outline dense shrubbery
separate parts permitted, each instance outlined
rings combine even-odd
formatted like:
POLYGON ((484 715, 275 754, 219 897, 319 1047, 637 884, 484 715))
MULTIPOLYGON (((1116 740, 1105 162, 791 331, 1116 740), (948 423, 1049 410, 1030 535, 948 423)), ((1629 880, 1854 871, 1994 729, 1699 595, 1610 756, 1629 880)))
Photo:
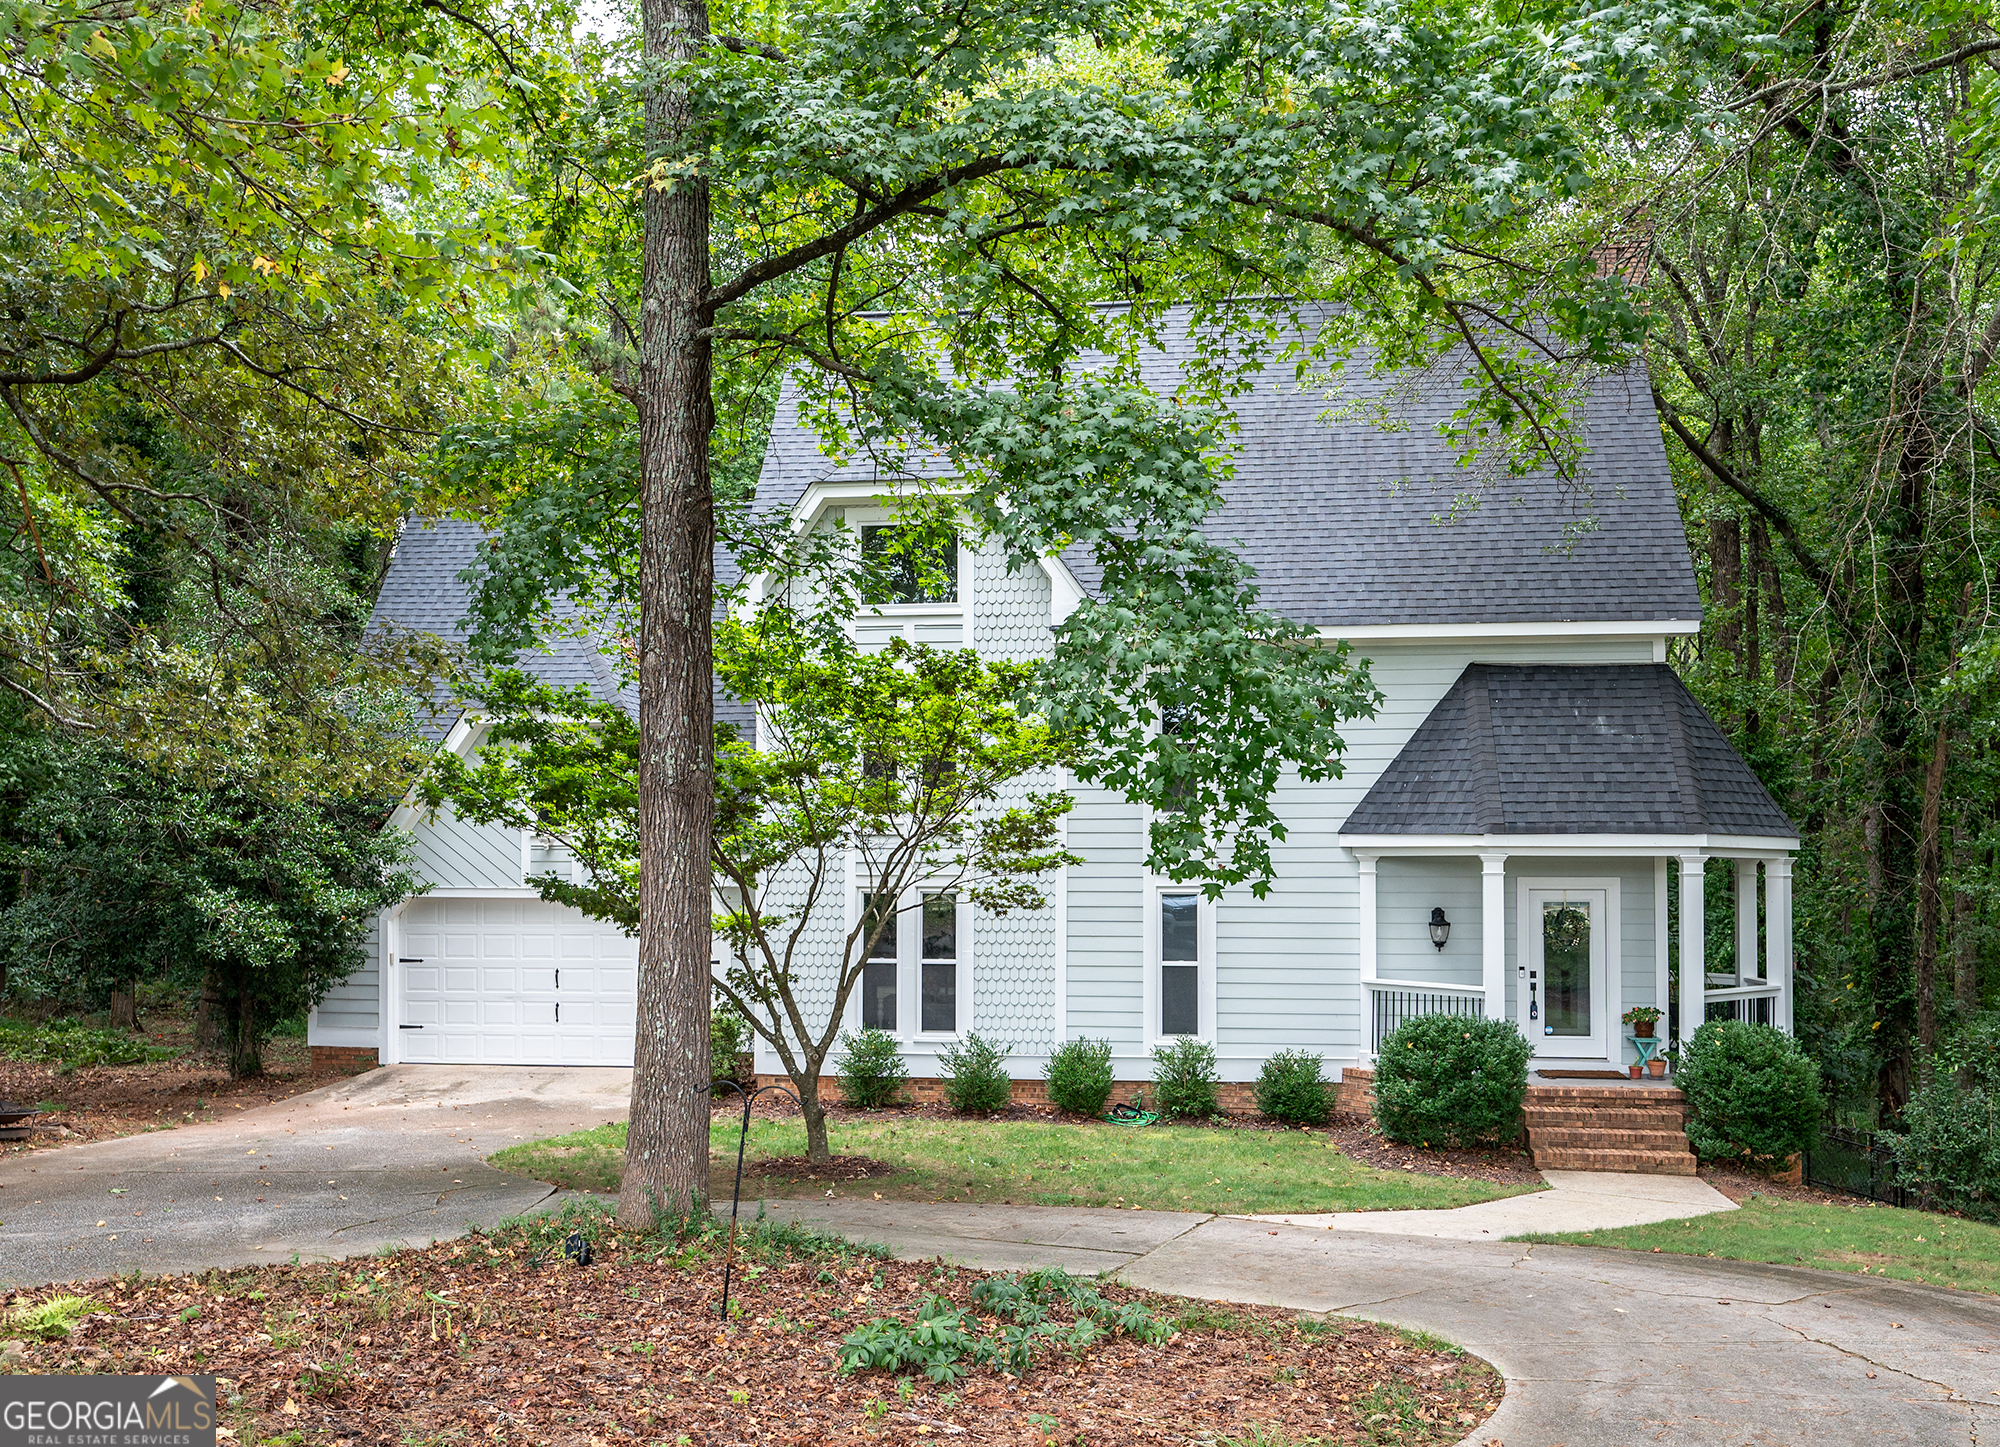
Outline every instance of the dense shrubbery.
POLYGON ((950 1110, 962 1114, 991 1114, 1006 1107, 1011 1100, 1011 1083, 1004 1063, 1010 1051, 970 1032, 963 1042, 946 1048, 939 1057, 944 1070, 943 1093, 950 1110))
POLYGON ((837 1072, 844 1104, 856 1108, 875 1108, 897 1103, 909 1074, 895 1036, 879 1030, 843 1033, 839 1040, 844 1054, 837 1072))
POLYGON ((713 1011, 711 1021, 710 1053, 711 1057, 711 1081, 736 1080, 747 1087, 748 1082, 738 1079, 738 1055, 751 1050, 751 1033, 748 1023, 734 1010, 724 1007, 713 1011))
POLYGON ((1941 1199, 1977 1215, 1991 1218, 1993 1203, 2000 1202, 2000 1012, 1982 1012, 1965 1021, 1940 1047, 1929 1081, 1914 1092, 1905 1109, 1901 1132, 1881 1132, 1880 1141, 1894 1153, 1899 1184, 1920 1194, 1925 1204, 1941 1199))
POLYGON ((1080 1115, 1096 1116, 1103 1112, 1114 1084, 1110 1042, 1079 1037, 1064 1043, 1051 1056, 1046 1067, 1048 1098, 1058 1109, 1080 1115))
POLYGON ((1212 1045, 1192 1037, 1181 1037, 1169 1045, 1156 1046, 1153 1052, 1153 1109, 1163 1118, 1205 1119, 1218 1114, 1216 1094, 1217 1079, 1215 1053, 1212 1045))
POLYGON ((1745 1160, 1760 1167, 1777 1167, 1809 1147, 1825 1110, 1817 1068, 1790 1036, 1771 1026, 1725 1019, 1702 1024, 1682 1052, 1675 1080, 1689 1102, 1688 1138, 1696 1155, 1703 1160, 1745 1160))
POLYGON ((1519 1131, 1531 1049, 1512 1021, 1433 1015, 1407 1021, 1384 1039, 1378 1054, 1374 1087, 1374 1116, 1389 1139, 1409 1144, 1466 1146, 1512 1139, 1519 1131))
POLYGON ((1255 1088, 1255 1098, 1259 1111, 1269 1119, 1295 1124, 1315 1125, 1324 1123, 1332 1113, 1331 1089, 1323 1074, 1323 1059, 1320 1055, 1301 1050, 1278 1052, 1267 1059, 1255 1088))

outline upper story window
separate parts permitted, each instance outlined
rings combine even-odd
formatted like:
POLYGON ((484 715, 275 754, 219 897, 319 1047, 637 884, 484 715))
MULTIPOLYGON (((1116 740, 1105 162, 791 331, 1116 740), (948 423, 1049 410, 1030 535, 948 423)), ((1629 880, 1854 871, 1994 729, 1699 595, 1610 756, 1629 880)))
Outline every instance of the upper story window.
POLYGON ((880 568, 886 576, 888 585, 886 596, 870 600, 881 603, 954 603, 958 601, 957 542, 955 534, 945 534, 941 542, 918 544, 910 541, 915 531, 900 524, 873 524, 860 527, 862 557, 880 568))

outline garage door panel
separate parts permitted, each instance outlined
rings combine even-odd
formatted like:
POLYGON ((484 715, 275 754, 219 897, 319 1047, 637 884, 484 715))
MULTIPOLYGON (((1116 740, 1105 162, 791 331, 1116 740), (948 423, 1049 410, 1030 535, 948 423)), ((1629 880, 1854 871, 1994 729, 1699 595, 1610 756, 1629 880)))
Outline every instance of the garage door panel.
POLYGON ((403 1059, 420 1063, 630 1065, 636 1016, 636 942, 617 929, 562 906, 527 900, 417 900, 406 908, 402 922, 401 1023, 422 1028, 398 1031, 403 1059))

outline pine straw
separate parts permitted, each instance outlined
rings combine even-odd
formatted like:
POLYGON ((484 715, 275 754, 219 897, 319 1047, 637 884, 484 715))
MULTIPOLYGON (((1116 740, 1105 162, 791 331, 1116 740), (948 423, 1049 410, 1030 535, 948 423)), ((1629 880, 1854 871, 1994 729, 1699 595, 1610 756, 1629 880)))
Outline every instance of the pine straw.
MULTIPOLYGON (((766 1249, 764 1267, 739 1261, 730 1324, 718 1324, 719 1260, 710 1246, 663 1258, 658 1239, 602 1234, 596 1264, 581 1268, 549 1256, 554 1230, 539 1227, 540 1242, 513 1232, 369 1260, 91 1285, 112 1313, 89 1318, 69 1341, 27 1343, 26 1356, 5 1358, 16 1372, 219 1373, 236 1443, 283 1439, 328 1447, 467 1441, 585 1447, 664 1442, 699 1447, 818 1447, 829 1442, 1015 1444, 1086 1441, 1129 1445, 1207 1443, 1264 1427, 1331 1444, 1393 1443, 1416 1447, 1459 1441, 1497 1406, 1501 1383, 1487 1365, 1444 1345, 1371 1323, 1149 1297, 1156 1312, 1179 1318, 1181 1333, 1157 1348, 1114 1337, 1073 1360, 1054 1356, 1021 1381, 981 1368, 951 1389, 874 1372, 839 1378, 833 1350, 841 1337, 874 1316, 911 1317, 920 1298, 937 1290, 966 1305, 976 1271, 808 1250, 801 1259, 766 1249)), ((1113 1301, 1141 1294, 1107 1287, 1113 1301)))

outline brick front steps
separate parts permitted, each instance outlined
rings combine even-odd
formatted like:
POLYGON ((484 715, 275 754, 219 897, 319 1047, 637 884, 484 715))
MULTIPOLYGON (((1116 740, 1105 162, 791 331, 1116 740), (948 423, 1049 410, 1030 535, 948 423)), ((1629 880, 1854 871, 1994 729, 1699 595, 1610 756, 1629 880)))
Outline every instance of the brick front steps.
POLYGON ((1529 1086, 1524 1111, 1528 1141, 1537 1169, 1631 1172, 1664 1175, 1695 1175, 1696 1163, 1685 1136, 1685 1098, 1677 1088, 1643 1086, 1529 1086))
MULTIPOLYGON (((1638 1083, 1630 1085, 1529 1084, 1524 1109, 1528 1143, 1536 1168, 1693 1176, 1697 1166, 1685 1136, 1685 1098, 1677 1088, 1638 1083)), ((1349 1066, 1343 1073, 1340 1100, 1342 1113, 1366 1116, 1372 1112, 1373 1070, 1349 1066)))

